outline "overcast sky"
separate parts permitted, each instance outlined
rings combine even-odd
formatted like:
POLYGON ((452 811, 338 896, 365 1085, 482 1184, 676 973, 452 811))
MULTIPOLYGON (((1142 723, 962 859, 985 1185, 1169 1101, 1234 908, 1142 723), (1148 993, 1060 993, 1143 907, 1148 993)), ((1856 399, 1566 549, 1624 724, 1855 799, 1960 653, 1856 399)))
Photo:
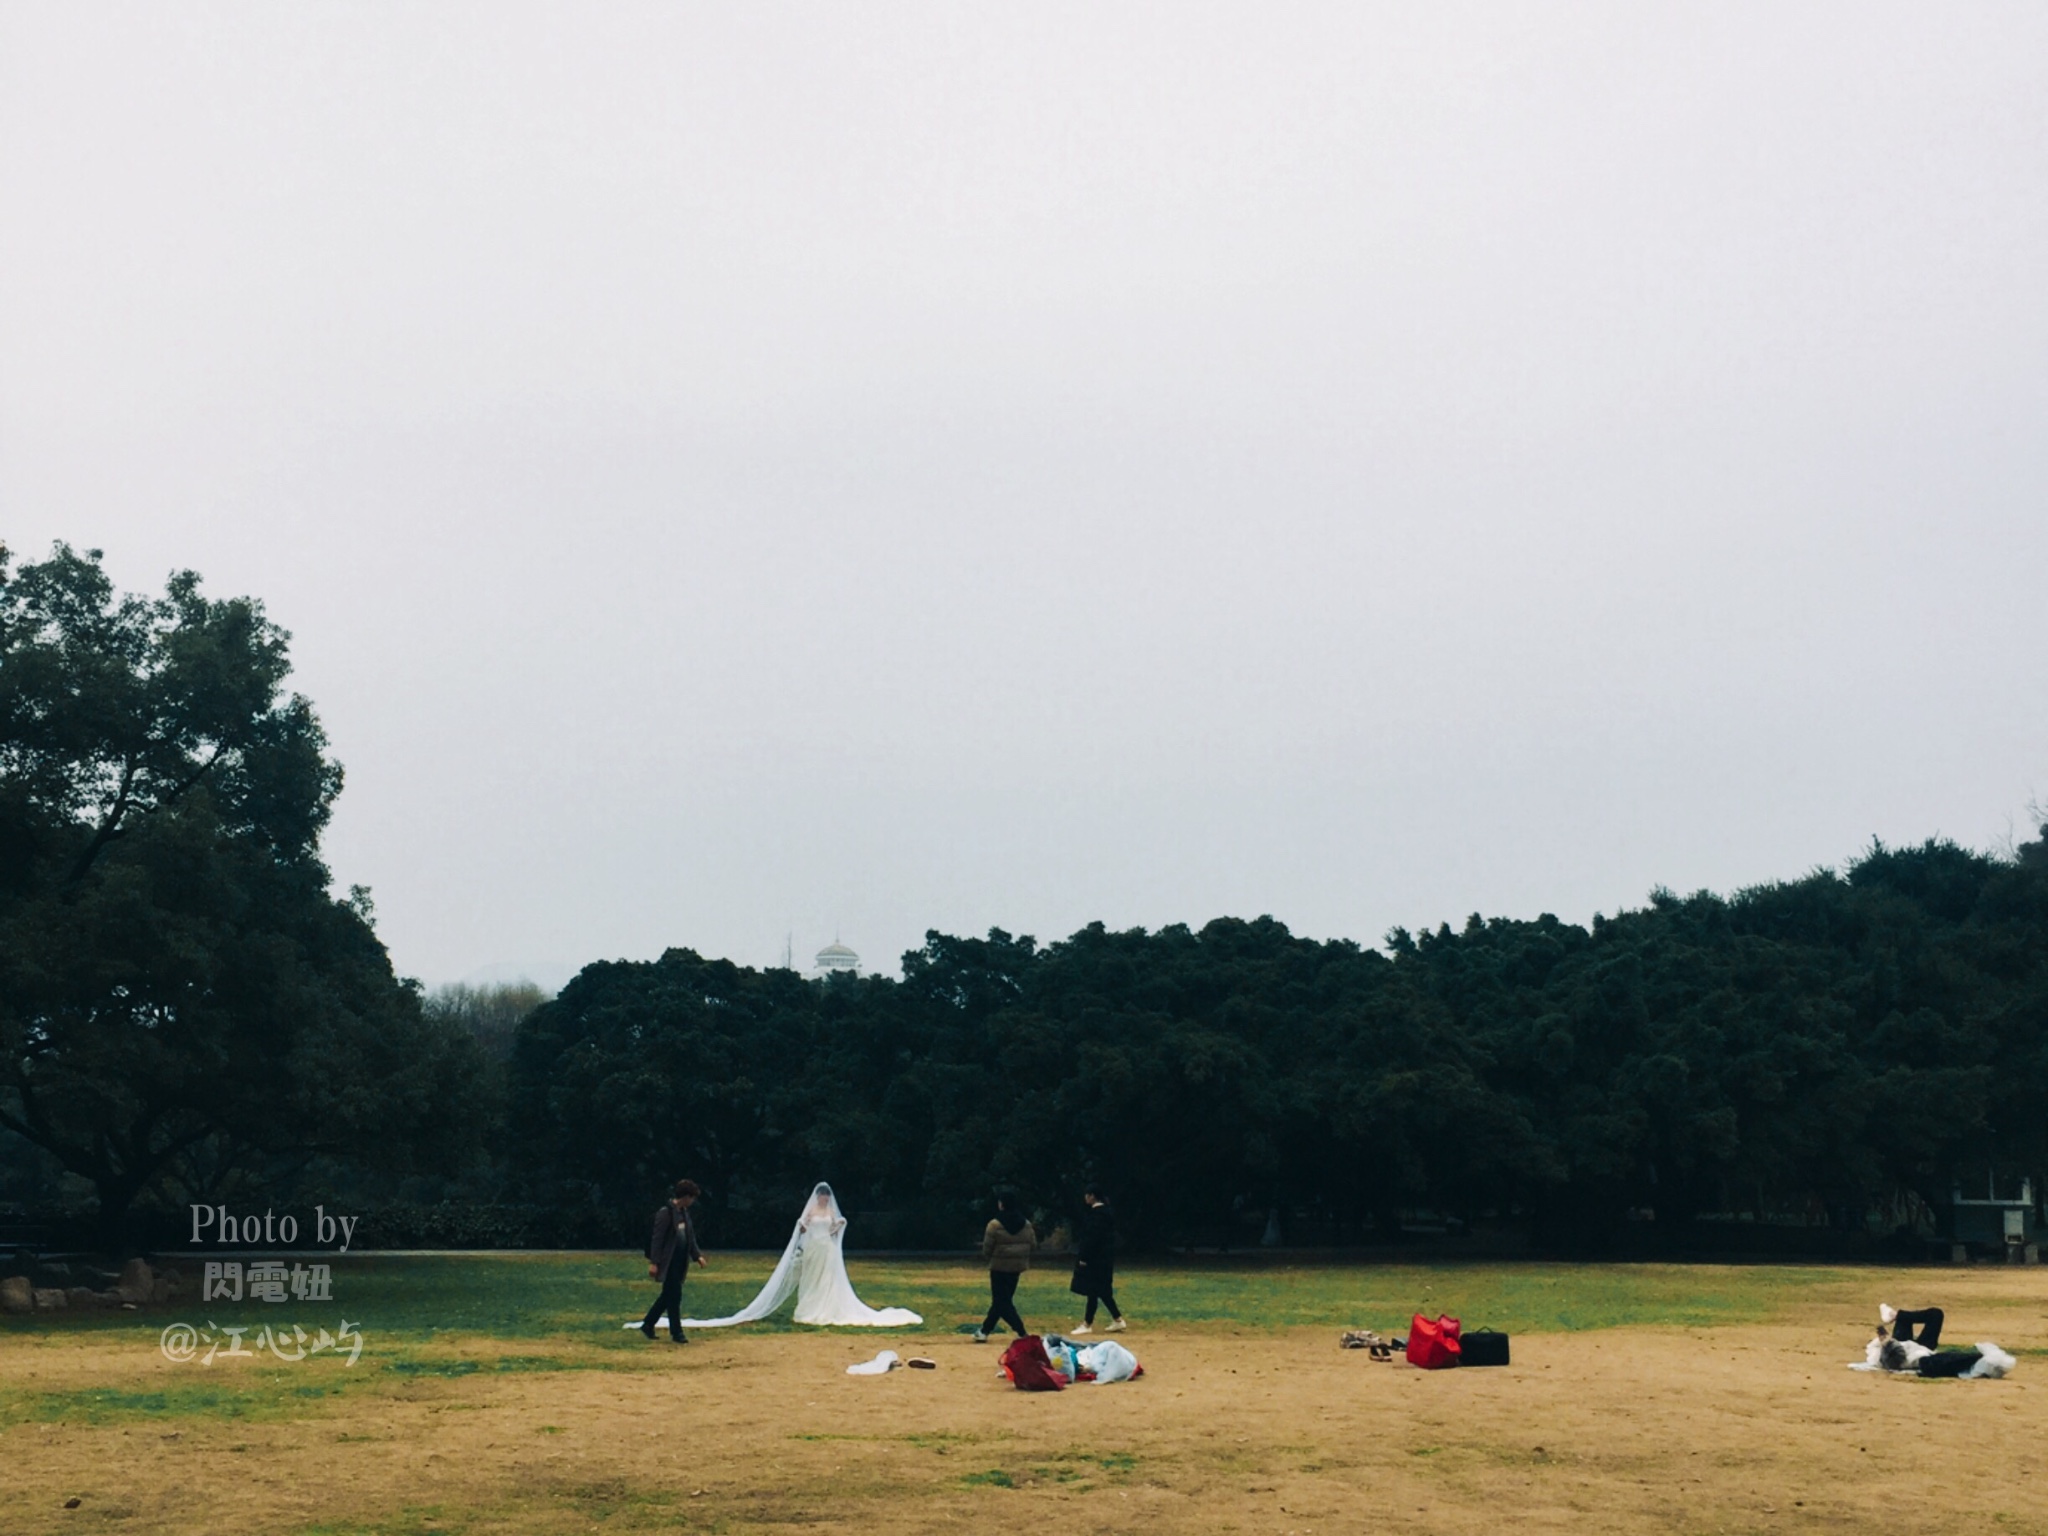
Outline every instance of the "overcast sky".
POLYGON ((29 558, 57 539, 102 548, 122 585, 155 589, 175 566, 268 604, 348 773, 327 849, 338 882, 370 885, 397 966, 430 982, 689 947, 759 965, 842 938, 885 971, 930 928, 1037 934, 1270 913, 1318 938, 1548 910, 1580 922, 1668 887, 1728 889, 1843 862, 1872 837, 1994 845, 2048 785, 2048 9, 2027 5, 1480 6, 292 4, 0 5, 0 538, 29 558))

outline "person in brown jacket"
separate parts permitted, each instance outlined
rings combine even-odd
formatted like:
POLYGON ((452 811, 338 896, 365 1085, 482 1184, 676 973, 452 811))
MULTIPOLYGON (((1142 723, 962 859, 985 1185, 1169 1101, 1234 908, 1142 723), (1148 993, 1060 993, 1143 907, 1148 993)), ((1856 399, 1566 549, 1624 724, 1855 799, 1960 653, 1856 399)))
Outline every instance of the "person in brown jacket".
POLYGON ((1013 1301, 1022 1273, 1028 1270, 1037 1242, 1035 1231, 1025 1218, 1016 1197, 1007 1193, 996 1196, 997 1215, 984 1230, 980 1253, 990 1268, 991 1305, 985 1320, 973 1336, 976 1343, 986 1342, 999 1323, 1007 1323, 1018 1337, 1024 1337, 1027 1331, 1013 1301))

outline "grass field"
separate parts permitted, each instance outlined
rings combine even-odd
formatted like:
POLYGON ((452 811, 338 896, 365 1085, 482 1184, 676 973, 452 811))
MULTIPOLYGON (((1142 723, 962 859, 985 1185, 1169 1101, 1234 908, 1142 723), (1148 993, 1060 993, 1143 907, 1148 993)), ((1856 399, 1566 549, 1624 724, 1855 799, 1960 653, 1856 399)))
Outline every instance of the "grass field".
MULTIPOLYGON (((763 1324, 652 1345, 619 1326, 652 1298, 642 1265, 623 1255, 351 1258, 335 1262, 333 1303, 178 1303, 151 1311, 5 1320, 0 1345, 0 1529, 350 1533, 812 1529, 857 1531, 1024 1530, 1050 1520, 1088 1530, 1340 1531, 1370 1524, 1455 1532, 1517 1520, 1569 1530, 2044 1528, 2032 1468, 2048 1418, 2032 1374, 2048 1370, 2048 1279, 2042 1271, 1515 1265, 1396 1267, 1211 1262, 1125 1268, 1119 1278, 1145 1380, 1042 1397, 1016 1393, 994 1375, 995 1351, 963 1336, 985 1305, 985 1275, 967 1264, 855 1259, 849 1268, 865 1300, 919 1310, 924 1328, 876 1333, 763 1324), (2011 1381, 1955 1384, 1890 1380, 1849 1373, 1878 1298, 1947 1306, 1953 1343, 1992 1337, 2022 1357, 2011 1381), (1340 1327, 1398 1330, 1413 1311, 1447 1311, 1515 1335, 1509 1369, 1431 1375, 1334 1348, 1340 1327), (166 1323, 333 1331, 344 1318, 364 1337, 356 1365, 331 1349, 288 1364, 270 1355, 172 1363, 157 1346, 166 1323), (938 1359, 939 1371, 849 1379, 843 1367, 885 1346, 938 1359), (1926 1498, 1886 1497, 1892 1478, 1918 1479, 1926 1498)), ((737 1308, 765 1276, 769 1255, 717 1254, 688 1284, 685 1310, 712 1315, 737 1308)), ((1078 1320, 1060 1272, 1038 1272, 1019 1293, 1027 1323, 1051 1331, 1078 1320)))

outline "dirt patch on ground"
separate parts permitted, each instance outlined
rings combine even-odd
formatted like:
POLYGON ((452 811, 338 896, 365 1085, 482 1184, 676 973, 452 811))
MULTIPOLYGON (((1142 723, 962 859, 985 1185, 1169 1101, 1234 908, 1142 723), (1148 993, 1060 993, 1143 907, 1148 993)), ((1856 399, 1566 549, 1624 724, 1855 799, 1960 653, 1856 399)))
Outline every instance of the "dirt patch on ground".
MULTIPOLYGON (((1637 1329, 1516 1338, 1511 1368, 1428 1374, 1335 1348, 1335 1331, 1133 1330, 1123 1337, 1148 1367, 1142 1382, 1023 1395, 995 1376, 996 1349, 953 1335, 901 1338, 723 1333, 622 1356, 574 1341, 450 1342, 442 1364, 327 1396, 264 1396, 265 1409, 234 1418, 146 1404, 197 1378, 125 1335, 10 1337, 0 1343, 0 1381, 80 1408, 56 1422, 13 1422, 0 1435, 0 1521, 9 1531, 504 1532, 739 1530, 786 1526, 828 1531, 1345 1532, 1371 1527, 1453 1532, 1519 1527, 1574 1531, 2045 1529, 2037 1465, 2048 1416, 2048 1274, 1921 1271, 1872 1279, 1871 1296, 1947 1305, 1954 1344, 1992 1337, 2022 1356, 2007 1382, 1926 1383, 1846 1371, 1868 1330, 1830 1307, 1764 1326, 1693 1330, 1637 1329), (842 1371, 886 1343, 936 1356, 940 1369, 860 1379, 842 1371)), ((314 1382, 309 1361, 282 1379, 314 1382)))

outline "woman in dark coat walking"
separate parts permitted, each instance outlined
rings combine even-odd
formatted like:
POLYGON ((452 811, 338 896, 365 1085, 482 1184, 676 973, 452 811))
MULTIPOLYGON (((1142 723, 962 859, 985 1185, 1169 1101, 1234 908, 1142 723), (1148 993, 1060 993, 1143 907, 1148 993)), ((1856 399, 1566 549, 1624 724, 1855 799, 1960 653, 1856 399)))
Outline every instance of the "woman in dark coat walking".
POLYGON ((1106 1308, 1112 1320, 1106 1331, 1121 1331, 1127 1326, 1114 1295, 1115 1229, 1114 1214, 1096 1190, 1084 1192, 1085 1211, 1081 1223, 1071 1292, 1086 1298, 1084 1324, 1072 1331, 1076 1337, 1092 1333, 1099 1303, 1106 1308))

